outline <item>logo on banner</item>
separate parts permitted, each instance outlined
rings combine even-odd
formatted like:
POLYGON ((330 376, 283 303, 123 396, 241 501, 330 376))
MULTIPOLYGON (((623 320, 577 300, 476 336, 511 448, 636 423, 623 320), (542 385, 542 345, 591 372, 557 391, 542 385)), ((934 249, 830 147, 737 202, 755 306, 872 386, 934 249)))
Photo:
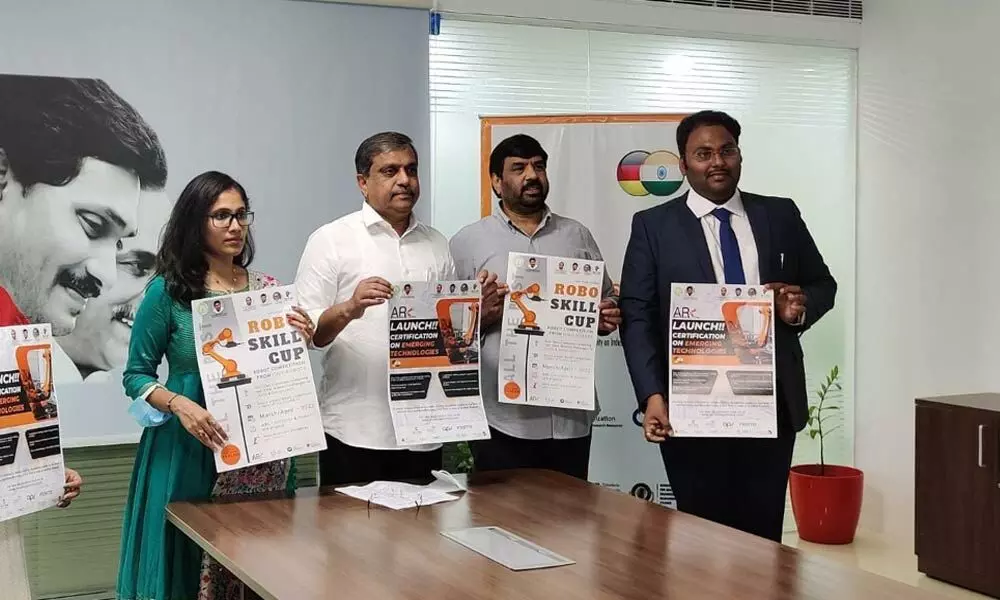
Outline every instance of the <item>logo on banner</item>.
POLYGON ((641 500, 650 501, 654 500, 653 495, 653 491, 649 485, 644 483, 636 483, 631 489, 629 494, 641 500))
POLYGON ((636 150, 628 153, 618 162, 617 173, 617 180, 623 191, 632 196, 640 197, 650 195, 661 197, 669 196, 677 192, 684 182, 684 177, 681 173, 679 164, 681 159, 673 152, 662 150, 651 152, 636 150))

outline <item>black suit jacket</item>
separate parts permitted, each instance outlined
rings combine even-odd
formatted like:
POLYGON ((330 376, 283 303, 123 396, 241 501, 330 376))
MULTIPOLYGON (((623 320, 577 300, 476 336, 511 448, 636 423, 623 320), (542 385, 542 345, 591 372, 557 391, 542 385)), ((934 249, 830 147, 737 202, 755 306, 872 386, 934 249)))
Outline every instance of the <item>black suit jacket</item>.
MULTIPOLYGON (((672 283, 717 283, 702 225, 688 206, 686 195, 635 214, 622 272, 620 306, 622 313, 621 338, 628 368, 641 410, 651 395, 659 393, 669 400, 667 385, 667 341, 672 283)), ((750 222, 758 252, 761 283, 782 282, 801 286, 807 298, 805 324, 795 327, 775 319, 777 399, 786 404, 792 427, 798 432, 804 427, 808 413, 803 354, 798 338, 834 306, 837 285, 822 257, 795 204, 791 199, 762 196, 741 192, 741 198, 750 222)))

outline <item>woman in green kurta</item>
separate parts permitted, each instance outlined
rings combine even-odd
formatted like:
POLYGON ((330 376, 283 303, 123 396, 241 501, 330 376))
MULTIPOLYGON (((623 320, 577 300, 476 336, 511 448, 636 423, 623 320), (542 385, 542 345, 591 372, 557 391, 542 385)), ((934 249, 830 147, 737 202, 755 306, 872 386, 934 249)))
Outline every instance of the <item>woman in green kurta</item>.
MULTIPOLYGON (((242 584, 174 528, 165 523, 165 506, 172 501, 205 500, 213 496, 271 492, 295 488, 294 465, 287 459, 216 475, 214 455, 226 441, 226 433, 206 409, 200 378, 190 303, 195 299, 263 288, 278 283, 273 278, 248 270, 254 251, 249 227, 253 219, 244 188, 227 175, 208 171, 190 182, 179 197, 165 229, 157 260, 157 276, 151 281, 136 315, 124 377, 125 392, 137 403, 146 403, 148 414, 156 415, 144 429, 138 448, 124 517, 117 591, 119 600, 228 600, 242 597, 242 584), (157 369, 165 355, 170 373, 164 386, 157 382, 157 369)), ((297 309, 287 320, 310 341, 314 325, 305 313, 297 309)))

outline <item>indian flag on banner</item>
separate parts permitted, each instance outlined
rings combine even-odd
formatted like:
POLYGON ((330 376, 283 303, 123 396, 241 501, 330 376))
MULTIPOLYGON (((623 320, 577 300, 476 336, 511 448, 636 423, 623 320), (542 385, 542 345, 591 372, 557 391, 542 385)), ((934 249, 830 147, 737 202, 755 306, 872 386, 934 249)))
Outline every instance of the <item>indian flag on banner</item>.
POLYGON ((657 196, 668 196, 676 192, 682 186, 684 178, 680 171, 679 158, 673 153, 666 151, 658 151, 650 154, 643 163, 640 169, 640 179, 643 187, 651 194, 657 196))
POLYGON ((679 167, 679 158, 670 151, 659 151, 651 153, 644 151, 632 151, 622 158, 618 165, 617 172, 617 179, 623 191, 632 196, 645 196, 651 194, 655 196, 670 196, 679 190, 684 180, 679 167))

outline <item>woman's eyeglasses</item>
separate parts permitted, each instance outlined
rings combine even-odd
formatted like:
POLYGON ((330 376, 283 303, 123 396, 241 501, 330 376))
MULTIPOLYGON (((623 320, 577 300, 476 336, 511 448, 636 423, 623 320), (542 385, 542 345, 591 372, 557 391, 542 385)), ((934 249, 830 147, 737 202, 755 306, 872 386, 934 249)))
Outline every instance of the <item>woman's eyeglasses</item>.
POLYGON ((251 211, 240 211, 235 213, 228 211, 221 211, 210 214, 209 218, 213 226, 217 228, 224 229, 230 227, 234 219, 238 222, 240 226, 245 227, 249 226, 254 221, 254 213, 251 211))

